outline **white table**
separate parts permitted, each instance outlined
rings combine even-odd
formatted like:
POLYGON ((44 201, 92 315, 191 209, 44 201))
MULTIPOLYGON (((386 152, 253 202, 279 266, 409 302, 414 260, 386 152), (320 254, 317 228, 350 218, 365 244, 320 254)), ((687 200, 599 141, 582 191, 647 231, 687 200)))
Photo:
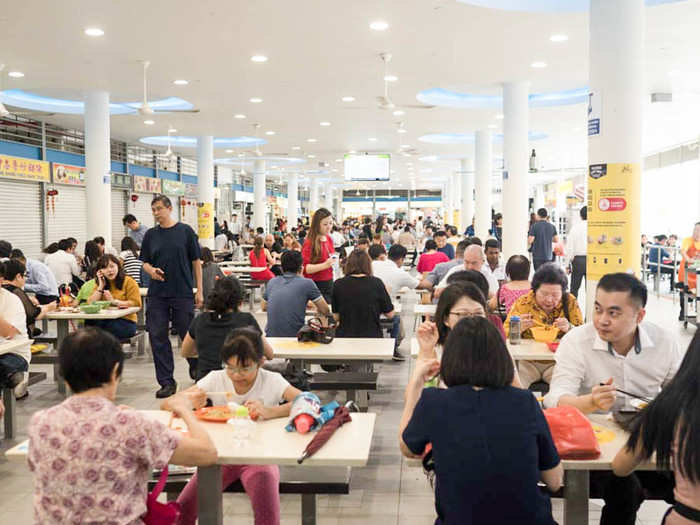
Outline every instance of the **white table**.
POLYGON ((240 274, 260 272, 266 271, 267 267, 262 267, 240 266, 225 266, 221 268, 224 274, 228 274, 233 273, 240 274))
MULTIPOLYGON (((546 343, 542 343, 531 340, 521 340, 521 344, 513 345, 508 341, 507 347, 514 361, 555 361, 555 353, 549 350, 546 343)), ((411 357, 417 358, 419 351, 419 346, 416 338, 411 338, 411 357)))
MULTIPOLYGON (((288 418, 279 418, 273 420, 257 422, 251 439, 241 444, 235 443, 232 437, 233 428, 227 424, 202 422, 217 448, 218 458, 216 464, 211 467, 198 467, 198 524, 203 525, 221 525, 223 521, 221 478, 221 465, 255 464, 260 465, 284 465, 297 466, 297 460, 315 433, 302 434, 284 431, 288 418)), ((376 415, 372 413, 353 413, 351 422, 344 424, 316 454, 304 461, 303 466, 308 467, 332 466, 355 467, 365 466, 368 461, 376 415)), ((5 452, 7 460, 22 461, 26 466, 26 458, 28 451, 28 440, 5 452)), ((141 411, 144 415, 168 425, 170 420, 170 412, 160 411, 141 411)))
POLYGON ((417 318, 423 316, 431 316, 435 315, 436 311, 436 304, 416 304, 414 307, 414 316, 417 318))
POLYGON ((280 358, 317 363, 336 363, 340 361, 349 361, 372 362, 391 360, 393 356, 394 344, 394 338, 335 338, 330 344, 312 343, 299 343, 296 338, 282 338, 272 337, 267 339, 274 351, 274 358, 280 358))

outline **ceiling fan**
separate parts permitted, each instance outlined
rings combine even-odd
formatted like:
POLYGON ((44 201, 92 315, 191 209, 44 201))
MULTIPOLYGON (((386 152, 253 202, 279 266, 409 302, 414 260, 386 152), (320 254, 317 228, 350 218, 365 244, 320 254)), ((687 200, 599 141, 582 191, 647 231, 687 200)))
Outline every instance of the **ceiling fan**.
MULTIPOLYGON (((37 111, 9 111, 0 99, 0 118, 5 117, 12 115, 21 116, 52 116, 55 114, 53 113, 37 111)), ((4 76, 3 72, 5 68, 5 64, 0 64, 0 94, 3 90, 4 76)))
POLYGON ((149 105, 147 97, 148 93, 148 80, 147 73, 150 65, 150 61, 143 61, 143 97, 142 104, 138 109, 138 113, 143 116, 151 116, 155 114, 174 113, 198 113, 199 109, 177 110, 162 110, 154 109, 149 105))

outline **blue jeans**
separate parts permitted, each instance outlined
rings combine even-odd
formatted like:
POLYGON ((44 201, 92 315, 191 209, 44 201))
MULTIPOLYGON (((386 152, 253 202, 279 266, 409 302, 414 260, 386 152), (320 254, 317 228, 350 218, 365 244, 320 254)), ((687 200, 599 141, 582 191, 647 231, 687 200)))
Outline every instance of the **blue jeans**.
POLYGON ((147 297, 146 324, 153 355, 157 381, 162 387, 175 383, 173 375, 174 363, 172 348, 169 336, 169 323, 172 318, 172 326, 183 341, 194 316, 194 301, 192 297, 165 298, 161 297, 147 297))
POLYGON ((28 369, 28 362, 22 357, 13 353, 0 354, 0 386, 5 386, 9 385, 9 380, 10 376, 17 372, 26 372, 28 369))
POLYGON ((399 344, 400 327, 401 319, 400 315, 395 314, 392 320, 392 327, 390 332, 390 336, 395 339, 395 350, 398 348, 399 344))
POLYGON ((112 334, 116 338, 121 341, 132 337, 135 335, 137 328, 135 322, 125 319, 114 319, 110 320, 85 320, 85 326, 94 326, 112 334))

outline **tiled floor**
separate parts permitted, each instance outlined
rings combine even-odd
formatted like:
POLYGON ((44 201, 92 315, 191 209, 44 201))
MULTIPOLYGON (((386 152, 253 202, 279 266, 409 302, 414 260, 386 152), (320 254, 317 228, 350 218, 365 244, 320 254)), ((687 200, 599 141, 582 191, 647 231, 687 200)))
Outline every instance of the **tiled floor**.
MULTIPOLYGON (((431 525, 434 520, 434 502, 432 492, 421 470, 408 467, 399 454, 397 443, 397 429, 402 407, 403 391, 408 374, 408 363, 391 363, 380 366, 380 390, 371 397, 370 407, 378 416, 369 465, 361 469, 354 469, 350 494, 346 496, 319 496, 318 501, 318 525, 367 525, 372 522, 387 525, 431 525)), ((0 523, 22 525, 32 523, 32 479, 26 466, 8 462, 0 456, 0 523)), ((152 361, 147 357, 128 360, 117 402, 144 409, 158 408, 153 394, 156 388, 152 361)), ((61 401, 53 382, 46 381, 31 388, 30 398, 20 402, 18 407, 19 425, 18 441, 26 438, 26 425, 31 414, 38 409, 48 407, 61 401)), ((648 319, 670 328, 677 334, 682 345, 687 346, 694 329, 685 332, 677 323, 678 307, 669 300, 651 297, 648 309, 648 319)), ((253 523, 249 501, 245 495, 224 495, 225 523, 248 524, 253 523)), ((300 524, 300 497, 282 495, 282 524, 300 524)), ((662 502, 644 503, 637 523, 648 525, 659 523, 667 505, 662 502)), ((176 374, 182 386, 189 386, 184 360, 178 359, 176 374)), ((600 513, 600 501, 591 501, 591 523, 597 523, 600 513)), ((555 500, 553 504, 555 516, 561 522, 562 503, 555 500)), ((413 317, 404 314, 404 321, 408 333, 413 325, 413 317)), ((0 453, 17 442, 0 441, 0 453)), ((407 337, 402 346, 404 353, 408 350, 407 337)), ((32 367, 46 370, 51 378, 50 367, 32 367)))

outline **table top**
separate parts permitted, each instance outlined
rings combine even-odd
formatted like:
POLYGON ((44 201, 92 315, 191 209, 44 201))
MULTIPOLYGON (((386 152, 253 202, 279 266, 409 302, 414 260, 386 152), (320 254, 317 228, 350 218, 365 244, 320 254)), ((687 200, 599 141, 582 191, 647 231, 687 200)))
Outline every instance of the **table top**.
POLYGON ((436 309, 437 304, 416 304, 414 307, 414 316, 423 315, 435 315, 436 309))
MULTIPOLYGON (((140 287, 139 289, 140 291, 140 295, 143 297, 147 296, 148 292, 148 288, 144 287, 140 287)), ((197 289, 198 288, 193 288, 193 293, 196 293, 197 289)))
MULTIPOLYGON (((545 343, 541 343, 528 339, 523 339, 520 344, 514 345, 507 343, 507 347, 513 359, 517 361, 555 361, 555 353, 550 351, 545 343)), ((418 356, 419 348, 418 342, 416 338, 411 338, 411 355, 414 359, 418 356)))
POLYGON ((77 313, 56 311, 48 313, 45 317, 51 320, 84 320, 88 319, 105 320, 118 319, 129 315, 136 314, 140 311, 140 307, 131 307, 122 309, 117 308, 109 309, 102 309, 98 314, 77 313))
POLYGON ((302 343, 291 337, 283 338, 271 337, 266 339, 273 349, 275 358, 314 360, 373 361, 391 360, 393 356, 394 344, 394 338, 335 338, 330 344, 314 343, 302 343))
POLYGON ((242 260, 232 261, 224 261, 216 263, 221 267, 232 266, 249 266, 250 264, 250 260, 246 259, 242 260))
POLYGON ((237 273, 246 273, 261 272, 265 271, 268 267, 261 267, 239 266, 235 266, 233 267, 223 267, 222 270, 224 274, 237 273))
POLYGON ((14 339, 10 340, 0 341, 0 354, 12 352, 15 350, 30 346, 34 341, 31 339, 14 339))
MULTIPOLYGON (((217 464, 258 464, 297 465, 297 460, 315 433, 301 434, 284 430, 288 418, 278 418, 273 420, 256 422, 251 439, 244 443, 236 443, 233 438, 233 426, 223 423, 202 423, 215 444, 218 454, 217 464)), ((372 413, 353 413, 351 422, 345 424, 337 430, 325 445, 313 456, 304 461, 304 466, 340 466, 361 467, 367 464, 369 456, 376 415, 372 413)), ((28 451, 28 440, 17 445, 4 453, 9 460, 25 461, 28 451)), ((169 425, 171 413, 164 411, 150 410, 141 412, 148 417, 169 425)), ((175 419, 174 424, 175 428, 185 427, 181 420, 175 419)))

